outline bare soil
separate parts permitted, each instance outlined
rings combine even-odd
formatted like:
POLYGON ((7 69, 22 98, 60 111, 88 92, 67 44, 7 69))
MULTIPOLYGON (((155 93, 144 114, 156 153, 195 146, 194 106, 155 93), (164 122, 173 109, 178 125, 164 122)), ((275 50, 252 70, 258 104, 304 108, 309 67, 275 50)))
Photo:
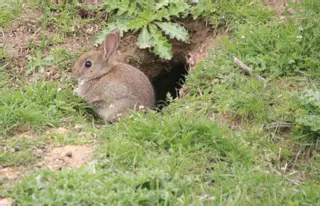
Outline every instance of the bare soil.
POLYGON ((33 55, 35 47, 42 48, 43 54, 46 57, 51 48, 58 47, 65 48, 71 51, 79 51, 89 47, 92 45, 92 41, 96 32, 100 30, 100 26, 93 23, 89 23, 77 28, 73 35, 70 35, 65 38, 63 43, 55 43, 48 40, 57 34, 58 28, 49 24, 44 32, 41 23, 43 20, 43 11, 40 9, 35 9, 25 8, 21 15, 14 21, 12 23, 8 29, 0 28, 0 47, 4 47, 8 53, 11 60, 10 71, 14 75, 24 74, 26 76, 25 81, 30 81, 39 79, 46 80, 52 80, 57 79, 60 75, 59 71, 49 67, 44 75, 38 73, 27 76, 25 74, 25 70, 27 66, 29 56, 33 55), (46 41, 41 40, 43 34, 47 40, 45 48, 42 44, 46 41))
POLYGON ((90 162, 92 159, 92 153, 94 149, 93 147, 87 146, 82 146, 69 145, 65 146, 56 148, 49 148, 48 152, 45 155, 43 163, 42 161, 43 168, 46 168, 56 170, 60 170, 63 168, 77 168, 81 166, 86 163, 90 162))
MULTIPOLYGON (((43 161, 33 164, 40 169, 45 169, 60 170, 64 168, 77 168, 88 162, 92 161, 94 147, 90 146, 80 145, 67 145, 59 147, 52 147, 37 149, 34 152, 39 156, 43 156, 43 161)), ((0 170, 0 181, 10 180, 14 181, 18 179, 24 175, 23 168, 21 167, 6 167, 1 169, 0 170)))
POLYGON ((265 0, 265 4, 273 9, 277 15, 280 20, 280 21, 285 23, 288 21, 286 11, 292 18, 295 12, 293 8, 287 7, 289 4, 290 3, 298 4, 303 0, 265 0))
POLYGON ((9 198, 4 198, 3 200, 0 196, 0 206, 10 206, 15 205, 13 203, 13 199, 9 198))
POLYGON ((285 7, 289 1, 290 0, 265 0, 265 4, 268 6, 272 7, 276 12, 279 16, 280 15, 283 13, 285 7))
POLYGON ((7 180, 14 180, 18 178, 21 174, 20 170, 17 168, 9 167, 4 168, 0 169, 0 181, 7 180))

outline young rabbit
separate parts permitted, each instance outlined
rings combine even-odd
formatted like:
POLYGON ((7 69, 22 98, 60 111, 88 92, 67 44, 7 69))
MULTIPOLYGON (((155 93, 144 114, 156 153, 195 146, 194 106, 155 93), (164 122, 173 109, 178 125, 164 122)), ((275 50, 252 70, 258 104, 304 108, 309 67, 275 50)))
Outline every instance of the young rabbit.
POLYGON ((85 53, 80 56, 73 68, 72 75, 78 79, 78 94, 88 102, 98 114, 102 118, 109 122, 114 122, 117 118, 122 117, 128 114, 128 110, 136 108, 148 108, 153 109, 155 105, 155 99, 153 87, 145 74, 132 66, 125 64, 112 61, 112 57, 116 51, 120 40, 120 31, 117 28, 105 37, 103 48, 99 51, 90 51, 85 53))

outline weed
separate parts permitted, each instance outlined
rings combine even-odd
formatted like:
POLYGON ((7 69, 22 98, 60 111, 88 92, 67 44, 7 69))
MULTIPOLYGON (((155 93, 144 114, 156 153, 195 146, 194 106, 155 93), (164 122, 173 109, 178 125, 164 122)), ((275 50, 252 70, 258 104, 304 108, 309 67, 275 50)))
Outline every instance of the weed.
POLYGON ((57 44, 64 43, 65 40, 64 40, 63 36, 59 34, 56 34, 50 38, 49 36, 49 42, 51 42, 53 44, 57 44))
POLYGON ((29 61, 27 67, 28 67, 26 71, 27 74, 31 73, 36 71, 36 70, 41 73, 44 73, 46 67, 47 67, 52 65, 51 61, 53 60, 51 56, 44 57, 43 52, 39 50, 37 50, 35 54, 35 56, 28 56, 29 61))
POLYGON ((177 23, 169 22, 175 17, 180 17, 187 14, 189 6, 186 2, 182 0, 176 1, 169 1, 157 3, 153 1, 152 2, 144 1, 139 2, 127 1, 115 1, 112 3, 106 2, 104 5, 107 12, 113 12, 114 14, 111 18, 113 22, 108 25, 101 33, 97 35, 96 43, 100 43, 104 40, 105 35, 115 28, 119 28, 123 32, 131 30, 139 30, 141 31, 138 38, 137 45, 141 48, 148 48, 153 47, 156 54, 165 59, 171 59, 172 55, 171 46, 168 42, 168 39, 162 35, 162 31, 171 38, 175 38, 182 41, 187 42, 189 38, 187 30, 184 27, 177 23), (165 23, 163 20, 169 21, 165 23))
POLYGON ((304 138, 305 137, 310 137, 319 138, 320 136, 320 90, 316 91, 310 90, 299 95, 299 101, 301 109, 299 110, 300 116, 296 119, 297 127, 297 128, 304 138))
POLYGON ((104 40, 105 35, 115 28, 119 28, 122 32, 133 31, 139 31, 137 42, 138 47, 143 49, 148 48, 153 48, 153 52, 164 59, 172 59, 172 47, 168 40, 168 39, 175 39, 188 43, 189 39, 188 31, 181 25, 175 22, 176 20, 185 18, 190 15, 195 19, 202 17, 208 18, 210 23, 217 28, 222 25, 225 26, 240 20, 245 21, 247 18, 258 15, 265 21, 270 16, 270 12, 266 12, 261 8, 262 3, 257 1, 248 7, 243 2, 239 3, 235 1, 223 3, 215 1, 197 1, 192 4, 182 0, 163 1, 144 1, 136 2, 128 0, 126 1, 114 1, 111 3, 107 1, 103 4, 106 11, 112 13, 109 23, 106 28, 99 33, 96 38, 96 43, 100 43, 104 40), (239 11, 239 7, 245 11, 251 11, 243 14, 239 11), (232 16, 235 16, 234 19, 228 19, 232 16), (255 6, 260 4, 260 7, 255 6))
POLYGON ((73 65, 75 60, 76 60, 77 56, 75 53, 71 53, 71 52, 64 48, 60 48, 56 47, 56 48, 51 49, 49 53, 49 56, 52 57, 52 62, 55 68, 58 68, 59 70, 70 71, 73 65))

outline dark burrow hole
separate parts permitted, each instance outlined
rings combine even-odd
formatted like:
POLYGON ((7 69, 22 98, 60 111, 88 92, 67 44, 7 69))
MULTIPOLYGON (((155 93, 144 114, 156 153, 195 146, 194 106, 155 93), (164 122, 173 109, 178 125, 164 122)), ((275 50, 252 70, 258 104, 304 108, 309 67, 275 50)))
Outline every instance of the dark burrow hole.
POLYGON ((169 40, 169 42, 172 46, 172 51, 173 57, 169 60, 165 60, 156 55, 152 52, 152 48, 148 49, 139 49, 136 44, 137 40, 137 33, 127 33, 122 38, 117 58, 118 61, 127 63, 137 68, 146 74, 146 75, 150 80, 154 88, 156 99, 156 105, 159 111, 170 103, 170 99, 167 98, 168 92, 172 98, 172 99, 179 98, 179 91, 184 84, 189 71, 189 64, 193 66, 202 59, 206 57, 207 52, 210 47, 209 42, 215 37, 210 30, 205 22, 199 21, 187 20, 183 23, 189 32, 190 38, 189 44, 174 39, 169 40))
POLYGON ((188 73, 188 65, 184 56, 182 55, 176 55, 176 56, 172 58, 172 60, 166 62, 162 62, 163 68, 161 72, 151 80, 154 88, 156 99, 156 105, 159 110, 166 106, 170 103, 168 99, 167 98, 168 92, 173 99, 179 97, 179 91, 184 83, 185 83, 186 77, 188 73))
POLYGON ((141 50, 134 47, 130 47, 134 49, 128 49, 128 44, 123 44, 127 47, 120 49, 121 55, 118 56, 118 62, 125 62, 135 67, 144 72, 151 82, 153 86, 155 94, 156 102, 156 107, 159 112, 162 109, 170 103, 170 99, 167 98, 169 94, 172 99, 179 98, 179 91, 185 82, 189 69, 187 61, 185 52, 175 52, 171 60, 165 60, 160 58, 147 50, 141 50))

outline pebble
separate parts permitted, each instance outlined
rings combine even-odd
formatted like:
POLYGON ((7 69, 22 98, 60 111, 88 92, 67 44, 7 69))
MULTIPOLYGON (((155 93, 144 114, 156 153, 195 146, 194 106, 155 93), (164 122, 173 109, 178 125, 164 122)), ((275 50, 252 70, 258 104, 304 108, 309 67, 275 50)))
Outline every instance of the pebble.
POLYGON ((83 130, 83 126, 79 124, 76 124, 74 127, 75 132, 79 133, 80 132, 83 130))
POLYGON ((21 150, 21 147, 19 146, 15 146, 14 149, 16 152, 21 150))
POLYGON ((67 157, 71 158, 72 156, 72 152, 67 152, 66 155, 67 157))

